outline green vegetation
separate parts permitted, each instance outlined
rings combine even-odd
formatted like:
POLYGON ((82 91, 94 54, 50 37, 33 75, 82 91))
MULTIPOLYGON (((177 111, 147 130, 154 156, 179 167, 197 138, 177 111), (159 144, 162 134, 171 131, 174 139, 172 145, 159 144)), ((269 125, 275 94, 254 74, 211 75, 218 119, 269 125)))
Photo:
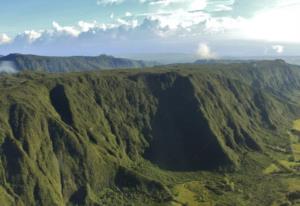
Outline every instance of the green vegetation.
POLYGON ((300 131, 300 119, 296 120, 293 122, 293 129, 299 131, 300 131))
POLYGON ((193 181, 192 182, 188 182, 183 184, 176 185, 173 190, 173 194, 175 195, 174 202, 180 205, 196 205, 194 206, 201 205, 211 205, 209 202, 208 192, 204 185, 201 184, 201 182, 193 181))
POLYGON ((112 56, 102 55, 94 57, 75 56, 73 57, 52 57, 29 55, 15 54, 11 54, 7 56, 0 57, 0 62, 5 61, 12 62, 15 66, 17 71, 24 71, 28 70, 33 71, 56 72, 86 71, 97 70, 111 69, 120 68, 142 68, 157 65, 157 63, 153 62, 138 61, 134 60, 120 58, 116 58, 112 56))
POLYGON ((299 201, 299 164, 294 160, 297 141, 297 130, 293 126, 292 121, 300 117, 300 69, 278 60, 224 65, 173 65, 142 70, 125 70, 67 73, 56 74, 27 72, 11 75, 0 75, 0 200, 3 205, 122 205, 148 205, 167 206, 171 205, 230 206, 256 205, 269 206, 297 205, 299 201))
POLYGON ((291 147, 292 148, 295 161, 300 161, 300 143, 296 144, 292 144, 291 147))
POLYGON ((298 119, 293 122, 293 126, 292 131, 290 134, 291 145, 291 149, 293 154, 294 160, 295 161, 300 163, 300 120, 298 119))
POLYGON ((274 164, 273 163, 265 169, 263 171, 264 174, 269 174, 276 173, 280 171, 280 168, 274 164))

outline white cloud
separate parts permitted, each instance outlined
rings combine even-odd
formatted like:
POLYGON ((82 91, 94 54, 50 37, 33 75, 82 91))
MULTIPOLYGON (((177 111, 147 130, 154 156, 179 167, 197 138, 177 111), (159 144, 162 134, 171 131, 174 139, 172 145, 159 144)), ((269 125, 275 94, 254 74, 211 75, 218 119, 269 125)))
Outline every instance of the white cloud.
POLYGON ((158 43, 162 41, 161 36, 170 29, 162 28, 158 20, 153 20, 146 18, 140 22, 136 19, 132 18, 128 19, 117 18, 114 23, 106 24, 94 22, 86 22, 80 21, 74 26, 61 26, 58 22, 53 22, 53 27, 52 29, 36 31, 29 31, 19 34, 8 44, 4 47, 0 47, 0 53, 4 54, 17 52, 22 53, 29 53, 49 55, 71 55, 88 54, 93 55, 101 53, 107 53, 119 51, 141 51, 138 49, 146 49, 160 48, 158 43))
POLYGON ((31 43, 35 41, 41 37, 42 33, 40 32, 39 32, 32 30, 27 30, 29 31, 26 31, 23 33, 24 37, 29 41, 27 42, 31 43))
POLYGON ((146 3, 150 5, 151 6, 156 6, 165 8, 168 7, 173 7, 172 9, 176 8, 177 9, 197 10, 203 10, 207 5, 207 0, 140 0, 141 3, 146 3))
POLYGON ((296 4, 288 1, 286 2, 278 5, 278 6, 261 11, 256 13, 256 14, 253 18, 249 19, 247 23, 245 23, 243 28, 244 32, 243 37, 250 39, 254 39, 272 42, 289 42, 300 43, 300 29, 299 25, 300 13, 299 14, 300 9, 300 5, 299 0, 296 4))
POLYGON ((202 59, 213 59, 217 58, 217 54, 211 51, 210 47, 205 43, 200 43, 197 50, 197 56, 201 58, 202 59))
POLYGON ((4 33, 5 34, 0 34, 0 45, 6 44, 10 43, 12 39, 6 34, 4 33))
POLYGON ((128 21, 121 18, 118 18, 117 21, 119 24, 120 25, 124 26, 128 26, 129 28, 133 28, 138 26, 138 22, 139 21, 135 20, 128 21))
POLYGON ((273 44, 272 49, 276 51, 276 53, 280 54, 284 52, 284 46, 280 45, 274 45, 273 44))
POLYGON ((209 12, 219 12, 228 11, 232 11, 233 9, 234 4, 238 1, 234 0, 220 0, 216 1, 208 0, 207 2, 207 6, 206 10, 209 12))
POLYGON ((228 31, 232 31, 237 34, 238 34, 241 32, 241 28, 243 28, 246 21, 247 20, 241 17, 234 18, 230 17, 209 17, 205 23, 205 30, 211 33, 219 33, 223 34, 227 32, 228 31))
POLYGON ((216 12, 217 11, 227 11, 232 10, 232 5, 234 2, 234 0, 218 1, 214 2, 207 0, 139 0, 143 3, 147 3, 150 5, 159 5, 159 7, 155 9, 155 11, 151 13, 141 14, 153 20, 158 20, 162 28, 168 28, 174 31, 184 29, 187 35, 193 34, 194 35, 212 33, 224 33, 232 30, 240 32, 241 28, 244 23, 244 19, 241 17, 233 18, 235 17, 223 17, 225 16, 217 17, 212 15, 210 11, 216 12))
POLYGON ((77 37, 80 33, 80 31, 79 31, 73 27, 71 26, 66 26, 64 27, 59 25, 57 22, 53 21, 52 25, 56 32, 69 35, 75 37, 77 37))
POLYGON ((132 15, 132 13, 130 12, 126 12, 125 15, 127 17, 131 17, 132 15))
POLYGON ((125 0, 97 0, 97 5, 106 5, 119 4, 123 2, 125 0))
POLYGON ((81 31, 86 32, 96 27, 97 22, 96 21, 90 22, 80 21, 79 20, 78 25, 81 29, 81 31))
POLYGON ((233 10, 233 8, 229 6, 223 4, 220 4, 216 5, 213 11, 217 12, 222 11, 229 11, 233 10))
POLYGON ((180 9, 174 11, 170 13, 165 13, 159 14, 161 13, 156 14, 152 14, 152 15, 148 17, 153 20, 158 20, 162 28, 167 27, 170 29, 174 30, 182 28, 188 28, 198 24, 201 23, 205 22, 209 17, 209 15, 205 13, 200 11, 196 12, 190 12, 180 9))
MULTIPOLYGON (((260 6, 260 11, 259 9, 251 11, 252 7, 249 8, 249 12, 252 12, 252 17, 246 17, 236 16, 236 9, 239 4, 235 0, 151 0, 140 0, 141 3, 147 4, 152 12, 150 18, 159 20, 162 27, 168 27, 174 30, 182 27, 186 29, 188 36, 188 32, 196 32, 190 27, 198 27, 198 33, 204 33, 206 32, 221 35, 226 38, 260 41, 277 42, 295 42, 300 43, 300 29, 298 21, 300 18, 300 4, 299 0, 284 0, 286 1, 277 0, 270 4, 266 7, 260 6), (196 11, 198 11, 198 14, 190 14, 196 11), (233 15, 226 13, 231 11, 233 15), (200 30, 204 28, 201 32, 200 30)), ((266 5, 262 1, 261 5, 266 5)), ((260 4, 256 2, 252 4, 260 4)), ((240 4, 247 4, 241 2, 240 4)))
MULTIPOLYGON (((112 50, 115 51, 125 49, 125 50, 143 47, 153 50, 152 47, 158 47, 157 51, 167 42, 180 43, 185 42, 198 41, 202 38, 210 38, 212 33, 224 32, 227 29, 231 29, 233 21, 216 19, 203 11, 189 11, 182 9, 177 9, 172 12, 150 13, 134 17, 114 18, 111 23, 99 23, 95 21, 90 22, 80 21, 75 25, 63 26, 57 22, 52 22, 52 29, 36 31, 27 31, 18 35, 9 43, 7 48, 3 53, 11 52, 32 53, 43 53, 53 51, 58 52, 65 52, 74 54, 74 52, 86 51, 90 52, 102 49, 107 52, 112 50)), ((212 57, 215 55, 204 55, 205 52, 200 52, 201 56, 212 57)), ((197 49, 194 44, 190 51, 197 49)))
POLYGON ((189 5, 189 9, 192 10, 201 10, 205 9, 207 5, 207 1, 205 0, 194 0, 190 1, 189 5))

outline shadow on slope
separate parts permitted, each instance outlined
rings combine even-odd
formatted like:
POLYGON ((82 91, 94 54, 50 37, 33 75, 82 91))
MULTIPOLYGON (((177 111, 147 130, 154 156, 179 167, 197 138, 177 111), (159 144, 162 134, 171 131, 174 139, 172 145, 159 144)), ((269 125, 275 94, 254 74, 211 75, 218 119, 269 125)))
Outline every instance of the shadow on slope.
POLYGON ((62 119, 66 124, 70 125, 73 123, 73 119, 72 114, 70 110, 70 105, 68 99, 66 95, 64 86, 62 85, 58 85, 50 91, 50 96, 51 102, 53 106, 62 119))
MULTIPOLYGON (((230 164, 230 160, 224 151, 217 138, 209 126, 206 118, 202 112, 200 106, 201 106, 195 95, 194 88, 191 81, 186 77, 176 77, 171 87, 169 87, 160 91, 156 94, 158 98, 158 110, 152 122, 153 134, 153 138, 150 143, 150 147, 145 152, 144 157, 164 169, 179 171, 194 171, 202 169, 216 169, 230 164)), ((164 80, 163 82, 168 82, 168 80, 164 80)))

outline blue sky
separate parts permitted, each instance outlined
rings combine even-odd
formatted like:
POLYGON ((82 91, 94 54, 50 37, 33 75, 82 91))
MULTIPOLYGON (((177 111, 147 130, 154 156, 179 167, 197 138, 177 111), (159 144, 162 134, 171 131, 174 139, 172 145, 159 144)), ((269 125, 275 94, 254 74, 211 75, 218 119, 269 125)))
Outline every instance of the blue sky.
POLYGON ((0 54, 17 53, 28 53, 46 55, 97 55, 103 53, 116 55, 130 53, 189 53, 197 55, 201 58, 213 58, 221 56, 247 56, 296 55, 300 54, 300 30, 298 22, 300 18, 300 0, 168 0, 70 0, 66 1, 56 0, 49 1, 43 0, 18 0, 12 1, 2 0, 0 10, 0 54))

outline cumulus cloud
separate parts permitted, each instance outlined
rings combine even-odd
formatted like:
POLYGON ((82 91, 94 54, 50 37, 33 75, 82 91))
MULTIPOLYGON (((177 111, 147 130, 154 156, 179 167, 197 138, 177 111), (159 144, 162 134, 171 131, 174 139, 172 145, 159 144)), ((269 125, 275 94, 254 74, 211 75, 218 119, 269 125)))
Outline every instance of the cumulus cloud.
POLYGON ((55 31, 56 31, 63 34, 69 35, 75 37, 77 37, 80 33, 80 31, 79 31, 73 27, 71 26, 60 26, 57 22, 53 21, 52 25, 55 31))
POLYGON ((273 51, 274 49, 276 53, 280 54, 284 52, 284 46, 280 45, 273 45, 272 47, 273 51))
POLYGON ((217 54, 211 51, 210 47, 205 43, 200 43, 197 50, 197 56, 201 58, 202 59, 213 59, 217 58, 217 54))
MULTIPOLYGON (((48 55, 68 55, 110 53, 120 52, 123 50, 127 52, 135 52, 151 50, 155 47, 158 51, 164 47, 163 45, 176 43, 176 46, 185 42, 199 41, 199 38, 206 38, 210 36, 212 31, 218 33, 218 28, 223 27, 222 32, 227 29, 232 22, 228 20, 227 23, 216 23, 222 20, 216 19, 213 24, 208 22, 212 22, 212 17, 206 13, 201 11, 195 11, 191 12, 184 10, 177 10, 172 13, 168 12, 144 14, 140 16, 135 15, 131 16, 126 15, 122 18, 113 18, 111 23, 99 23, 95 21, 88 22, 84 21, 80 21, 74 25, 62 25, 55 21, 52 24, 52 28, 44 30, 30 30, 19 34, 4 46, 0 46, 0 53, 4 54, 17 52, 24 53, 32 53, 48 55)), ((195 47, 190 49, 191 52, 197 48, 193 45, 195 47)))
POLYGON ((96 27, 97 23, 96 21, 90 22, 80 21, 79 20, 78 25, 81 29, 81 31, 86 32, 96 27))
POLYGON ((7 44, 11 42, 11 38, 6 34, 0 34, 0 45, 7 44))
POLYGON ((31 43, 35 41, 41 37, 42 33, 40 32, 39 32, 32 30, 27 30, 29 31, 24 31, 23 36, 24 34, 24 37, 29 41, 27 42, 31 43))
POLYGON ((7 61, 3 61, 1 62, 0 63, 0 73, 16 73, 17 71, 13 62, 7 61))
POLYGON ((137 19, 131 18, 121 19, 123 18, 116 18, 113 23, 102 24, 104 23, 79 21, 75 26, 63 26, 56 22, 53 22, 53 26, 51 29, 45 30, 25 32, 18 34, 11 42, 4 46, 0 46, 0 53, 4 54, 17 52, 20 53, 30 53, 48 55, 77 55, 81 54, 88 55, 96 55, 102 53, 112 53, 123 50, 126 51, 136 51, 143 48, 153 47, 153 42, 160 43, 162 33, 166 32, 170 29, 163 28, 158 21, 147 18, 139 22, 137 19), (146 43, 142 43, 142 41, 146 41, 146 43))

